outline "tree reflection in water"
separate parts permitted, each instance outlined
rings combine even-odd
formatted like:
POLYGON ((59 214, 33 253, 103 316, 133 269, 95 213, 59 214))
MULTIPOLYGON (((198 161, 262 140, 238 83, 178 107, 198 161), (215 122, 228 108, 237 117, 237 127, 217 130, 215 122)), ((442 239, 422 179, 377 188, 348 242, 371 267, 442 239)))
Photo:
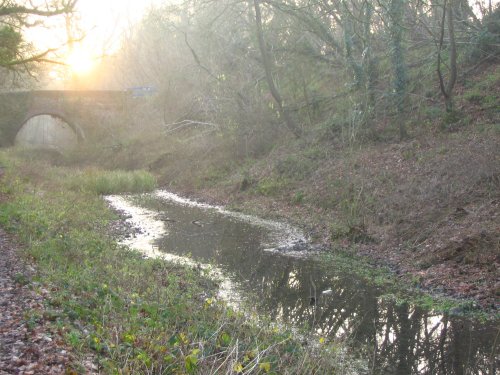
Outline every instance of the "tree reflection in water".
POLYGON ((494 345, 500 328, 472 322, 468 320, 441 315, 407 304, 381 299, 382 291, 368 285, 350 275, 340 275, 312 260, 281 259, 274 261, 264 256, 259 263, 260 267, 257 273, 261 275, 250 280, 248 284, 259 288, 262 299, 260 308, 277 320, 299 324, 306 322, 317 332, 326 337, 349 339, 352 347, 360 348, 360 354, 370 358, 374 374, 494 374, 498 367, 498 354, 494 345), (311 274, 319 296, 314 306, 310 306, 307 296, 310 294, 311 274), (333 291, 326 296, 320 295, 321 291, 327 289, 333 291))
POLYGON ((499 366, 497 339, 500 327, 493 325, 484 325, 464 319, 437 314, 406 303, 381 298, 383 291, 364 282, 352 274, 343 273, 331 265, 327 267, 316 259, 297 259, 263 251, 262 244, 272 242, 273 234, 267 229, 231 218, 209 210, 181 205, 166 201, 156 201, 152 206, 165 212, 166 216, 176 220, 169 222, 169 234, 161 241, 160 248, 179 255, 191 254, 195 259, 212 260, 234 278, 249 295, 257 299, 256 305, 261 312, 275 320, 300 326, 307 325, 310 329, 324 337, 346 339, 352 349, 371 361, 371 374, 494 374, 499 366), (191 225, 194 220, 204 222, 203 226, 191 225))

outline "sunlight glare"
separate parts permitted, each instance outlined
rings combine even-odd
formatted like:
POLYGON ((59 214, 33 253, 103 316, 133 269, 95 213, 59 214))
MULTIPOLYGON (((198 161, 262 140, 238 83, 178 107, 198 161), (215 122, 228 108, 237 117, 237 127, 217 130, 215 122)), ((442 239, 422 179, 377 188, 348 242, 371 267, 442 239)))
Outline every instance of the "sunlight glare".
POLYGON ((66 62, 69 67, 73 73, 80 74, 85 74, 90 72, 94 66, 94 60, 91 56, 86 54, 81 51, 75 51, 67 58, 66 62))
POLYGON ((60 79, 59 73, 55 70, 51 70, 49 73, 49 77, 52 79, 60 79))

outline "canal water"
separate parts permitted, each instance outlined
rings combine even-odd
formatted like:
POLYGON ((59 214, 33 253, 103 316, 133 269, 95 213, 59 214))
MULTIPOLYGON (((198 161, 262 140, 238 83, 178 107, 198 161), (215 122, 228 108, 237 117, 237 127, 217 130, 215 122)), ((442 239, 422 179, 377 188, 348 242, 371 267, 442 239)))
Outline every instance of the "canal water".
POLYGON ((305 238, 298 230, 287 225, 229 211, 222 208, 196 203, 164 191, 158 191, 152 194, 130 197, 107 197, 115 208, 126 211, 131 225, 139 227, 139 234, 126 241, 132 247, 137 247, 150 256, 164 255, 166 259, 185 261, 190 264, 214 264, 218 274, 226 278, 223 288, 227 298, 243 299, 242 306, 249 303, 263 316, 269 317, 276 322, 307 328, 314 334, 327 340, 341 339, 369 362, 370 374, 496 374, 500 366, 499 343, 500 326, 494 323, 482 323, 460 317, 444 315, 399 301, 395 298, 384 298, 386 292, 341 267, 325 262, 321 255, 304 249, 305 238))

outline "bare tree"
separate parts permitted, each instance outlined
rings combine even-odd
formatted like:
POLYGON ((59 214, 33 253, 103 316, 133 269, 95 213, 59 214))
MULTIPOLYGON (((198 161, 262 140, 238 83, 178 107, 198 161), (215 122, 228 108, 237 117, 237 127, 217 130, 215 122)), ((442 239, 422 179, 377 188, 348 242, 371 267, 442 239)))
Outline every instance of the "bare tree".
POLYGON ((453 0, 444 0, 442 19, 440 29, 440 37, 437 56, 437 72, 439 80, 440 91, 445 101, 445 107, 447 112, 453 112, 453 91, 457 77, 457 52, 455 35, 454 24, 453 0), (447 84, 445 84, 441 66, 442 64, 442 53, 445 31, 446 20, 447 20, 449 43, 449 76, 447 84))
POLYGON ((293 119, 287 109, 283 104, 283 100, 274 82, 272 72, 273 68, 273 64, 269 55, 264 38, 264 35, 262 23, 262 16, 260 8, 260 0, 254 0, 255 20, 256 30, 259 48, 261 54, 262 64, 265 71, 266 79, 271 94, 278 108, 279 112, 283 117, 289 130, 298 138, 302 135, 302 131, 293 119))

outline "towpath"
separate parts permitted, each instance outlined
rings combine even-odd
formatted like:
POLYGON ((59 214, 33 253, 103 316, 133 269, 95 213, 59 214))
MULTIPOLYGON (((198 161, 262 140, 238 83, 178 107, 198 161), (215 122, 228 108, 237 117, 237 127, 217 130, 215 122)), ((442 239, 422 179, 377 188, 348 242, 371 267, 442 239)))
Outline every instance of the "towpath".
POLYGON ((0 227, 0 374, 65 374, 70 359, 70 355, 62 340, 63 332, 56 330, 51 322, 44 305, 44 301, 48 292, 32 281, 34 270, 21 261, 18 252, 19 248, 15 241, 0 227))

